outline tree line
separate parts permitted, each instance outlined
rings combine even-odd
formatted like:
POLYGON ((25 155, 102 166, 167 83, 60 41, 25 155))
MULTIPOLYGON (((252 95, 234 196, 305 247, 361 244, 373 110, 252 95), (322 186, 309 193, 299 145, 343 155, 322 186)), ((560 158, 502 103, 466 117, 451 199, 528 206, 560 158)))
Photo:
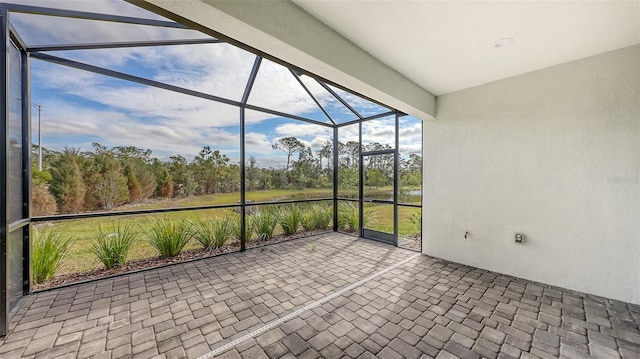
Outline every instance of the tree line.
MULTIPOLYGON (((43 147, 43 171, 38 171, 34 164, 32 194, 34 215, 61 214, 113 209, 120 205, 142 203, 152 199, 165 199, 234 192, 240 191, 240 166, 223 153, 206 145, 191 161, 180 155, 170 156, 168 160, 161 160, 153 156, 152 150, 129 146, 107 147, 95 142, 91 151, 81 151, 71 147, 58 152, 43 147)), ((257 158, 249 155, 245 167, 246 191, 280 189, 331 188, 333 175, 333 143, 327 140, 316 152, 295 137, 285 137, 272 144, 273 150, 282 151, 286 156, 286 163, 278 168, 261 166, 257 158)), ((357 142, 350 141, 346 143, 338 142, 339 164, 339 186, 345 188, 357 188, 358 176, 359 146, 357 142)), ((413 154, 408 159, 401 161, 401 179, 408 185, 419 185, 421 180, 421 157, 413 154)), ((392 166, 382 157, 368 167, 367 177, 372 176, 376 179, 367 183, 379 186, 388 185, 392 166)), ((374 143, 362 147, 365 152, 389 147, 374 143)), ((34 160, 37 160, 37 146, 33 146, 34 160)))

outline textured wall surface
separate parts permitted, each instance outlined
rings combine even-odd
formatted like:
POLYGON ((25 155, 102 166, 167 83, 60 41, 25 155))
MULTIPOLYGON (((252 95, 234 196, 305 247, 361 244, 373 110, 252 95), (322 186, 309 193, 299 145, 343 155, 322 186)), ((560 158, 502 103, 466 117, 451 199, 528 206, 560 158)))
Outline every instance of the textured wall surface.
POLYGON ((437 120, 424 122, 424 164, 423 251, 429 255, 529 279, 635 303, 640 302, 640 45, 622 49, 438 97, 437 120), (517 231, 526 234, 525 244, 516 244, 513 237, 517 231), (463 238, 466 231, 471 232, 468 239, 463 238))

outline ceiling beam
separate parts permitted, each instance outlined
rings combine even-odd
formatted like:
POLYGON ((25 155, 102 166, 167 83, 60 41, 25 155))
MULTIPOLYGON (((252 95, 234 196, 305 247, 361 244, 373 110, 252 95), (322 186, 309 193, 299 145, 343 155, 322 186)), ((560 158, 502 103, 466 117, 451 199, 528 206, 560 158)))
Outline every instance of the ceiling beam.
POLYGON ((289 0, 267 1, 204 0, 126 0, 132 3, 189 26, 240 46, 269 58, 275 57, 281 63, 288 64, 305 72, 313 74, 328 82, 345 87, 369 98, 424 120, 435 119, 435 96, 422 88, 406 77, 378 60, 289 0))

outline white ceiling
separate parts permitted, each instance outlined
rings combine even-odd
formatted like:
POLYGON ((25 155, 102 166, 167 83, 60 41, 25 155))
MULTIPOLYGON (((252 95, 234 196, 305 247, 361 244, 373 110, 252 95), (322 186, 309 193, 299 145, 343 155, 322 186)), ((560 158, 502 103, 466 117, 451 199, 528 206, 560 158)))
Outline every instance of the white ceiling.
POLYGON ((425 89, 437 95, 448 93, 562 63, 640 43, 640 1, 561 1, 501 2, 469 1, 353 1, 292 0, 298 5, 375 57, 403 74, 425 89), (513 45, 496 49, 493 42, 506 37, 514 38, 513 45))

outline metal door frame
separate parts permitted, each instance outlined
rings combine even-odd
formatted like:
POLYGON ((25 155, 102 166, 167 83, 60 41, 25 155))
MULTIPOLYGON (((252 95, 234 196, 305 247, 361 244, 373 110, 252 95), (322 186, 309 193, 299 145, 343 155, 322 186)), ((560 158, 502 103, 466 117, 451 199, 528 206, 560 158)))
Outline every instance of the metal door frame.
POLYGON ((29 59, 24 42, 10 24, 8 11, 4 6, 0 6, 0 45, 4 50, 4 56, 0 56, 0 76, 3 80, 0 86, 0 97, 4 97, 4 108, 0 130, 0 185, 2 189, 0 193, 0 252, 2 259, 2 265, 0 269, 0 289, 2 293, 0 297, 0 337, 5 336, 8 330, 10 320, 29 294, 31 289, 30 236, 31 196, 31 150, 30 111, 31 105, 29 84, 30 80, 29 59), (21 91, 22 107, 21 111, 22 143, 21 184, 23 201, 21 211, 21 218, 10 223, 9 213, 10 213, 8 164, 9 158, 9 89, 9 46, 15 46, 20 53, 21 71, 20 75, 22 86, 21 91), (8 251, 10 234, 22 231, 22 296, 14 307, 10 307, 8 286, 9 282, 8 263, 8 251))
MULTIPOLYGON (((377 151, 361 152, 359 158, 359 222, 360 226, 359 231, 360 237, 398 246, 398 197, 399 193, 398 172, 398 163, 399 157, 397 149, 386 149, 377 151), (394 164, 393 167, 393 200, 390 201, 386 200, 364 199, 364 158, 369 156, 384 155, 389 155, 393 155, 394 164), (393 234, 365 228, 364 219, 364 203, 376 203, 389 205, 393 205, 393 234)), ((396 130, 397 128, 397 117, 396 119, 396 130)))

